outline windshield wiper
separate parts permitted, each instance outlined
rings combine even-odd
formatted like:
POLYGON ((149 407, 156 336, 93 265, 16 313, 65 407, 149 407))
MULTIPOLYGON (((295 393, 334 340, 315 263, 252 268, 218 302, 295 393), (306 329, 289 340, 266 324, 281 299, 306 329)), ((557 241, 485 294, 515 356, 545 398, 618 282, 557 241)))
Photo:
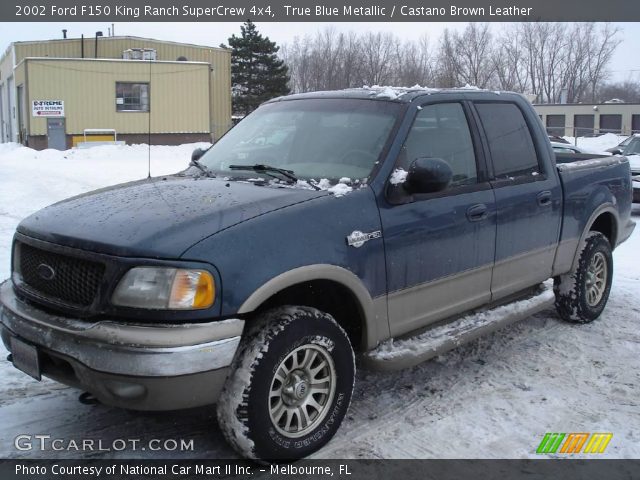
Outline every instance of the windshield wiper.
POLYGON ((261 164, 255 164, 253 165, 230 165, 228 168, 232 170, 250 170, 255 171, 259 173, 264 173, 273 172, 278 173, 290 180, 292 183, 296 183, 298 180, 293 171, 267 165, 261 164))
POLYGON ((215 174, 212 173, 208 168, 201 164, 198 160, 194 160, 192 159, 189 164, 190 166, 194 166, 200 170, 204 175, 208 177, 215 178, 215 174))
MULTIPOLYGON (((297 183, 299 179, 295 176, 294 171, 263 164, 255 164, 253 165, 230 165, 228 168, 232 170, 250 170, 255 171, 258 173, 263 173, 273 177, 278 178, 268 172, 278 173, 283 176, 290 180, 290 183, 297 183)), ((306 183, 312 187, 316 190, 322 190, 318 186, 308 181, 306 183)))

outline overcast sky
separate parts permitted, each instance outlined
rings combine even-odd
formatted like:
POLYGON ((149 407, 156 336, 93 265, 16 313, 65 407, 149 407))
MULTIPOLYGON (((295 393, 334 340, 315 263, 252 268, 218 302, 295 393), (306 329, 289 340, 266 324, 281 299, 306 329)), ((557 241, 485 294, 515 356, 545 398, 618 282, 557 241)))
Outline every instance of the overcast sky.
MULTIPOLYGON (((454 28, 464 28, 464 23, 345 23, 321 23, 283 22, 281 23, 256 23, 259 31, 280 45, 289 42, 295 37, 314 33, 318 30, 330 26, 339 31, 352 31, 359 32, 376 31, 391 32, 403 39, 417 39, 426 33, 432 41, 436 40, 445 27, 454 28)), ((146 37, 158 39, 215 46, 226 42, 230 35, 240 33, 240 23, 205 22, 201 23, 115 23, 115 34, 146 37)), ((62 38, 62 29, 67 28, 69 37, 78 37, 82 34, 92 38, 99 29, 107 36, 111 23, 0 23, 0 51, 4 52, 5 48, 13 41, 39 40, 55 38, 62 38)), ((640 81, 640 23, 616 23, 621 30, 620 38, 622 42, 618 48, 610 67, 613 80, 624 80, 630 78, 640 81)), ((499 29, 501 24, 493 24, 494 28, 499 29)))

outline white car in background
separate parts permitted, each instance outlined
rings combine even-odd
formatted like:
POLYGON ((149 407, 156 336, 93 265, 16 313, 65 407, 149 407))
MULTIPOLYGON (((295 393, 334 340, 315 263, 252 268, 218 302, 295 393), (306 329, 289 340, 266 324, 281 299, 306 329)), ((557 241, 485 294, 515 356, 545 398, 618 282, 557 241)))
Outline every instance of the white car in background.
POLYGON ((640 136, 635 135, 625 147, 622 154, 628 158, 630 166, 630 169, 633 181, 633 203, 640 203, 640 136))
POLYGON ((633 195, 633 203, 640 203, 640 155, 630 155, 626 158, 628 158, 630 164, 630 168, 632 177, 633 195))

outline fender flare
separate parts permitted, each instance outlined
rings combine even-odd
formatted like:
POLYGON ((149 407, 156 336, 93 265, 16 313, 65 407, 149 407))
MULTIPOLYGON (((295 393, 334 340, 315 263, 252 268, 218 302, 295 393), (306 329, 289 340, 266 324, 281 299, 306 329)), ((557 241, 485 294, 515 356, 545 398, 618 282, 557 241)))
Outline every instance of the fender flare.
POLYGON ((614 217, 614 222, 612 232, 612 238, 611 247, 613 251, 617 245, 619 226, 620 221, 618 213, 614 205, 608 202, 601 205, 593 212, 587 221, 579 240, 572 264, 572 271, 574 271, 577 267, 580 255, 584 247, 586 238, 597 218, 605 213, 609 213, 614 217))
POLYGON ((363 331, 363 344, 367 349, 375 347, 381 339, 389 337, 386 303, 386 296, 377 297, 383 301, 373 299, 360 279, 350 271, 342 267, 328 264, 315 264, 296 268, 280 274, 272 278, 255 291, 243 302, 238 311, 239 315, 253 312, 269 298, 285 289, 305 282, 317 280, 326 280, 335 282, 347 288, 355 297, 359 305, 364 320, 363 331))

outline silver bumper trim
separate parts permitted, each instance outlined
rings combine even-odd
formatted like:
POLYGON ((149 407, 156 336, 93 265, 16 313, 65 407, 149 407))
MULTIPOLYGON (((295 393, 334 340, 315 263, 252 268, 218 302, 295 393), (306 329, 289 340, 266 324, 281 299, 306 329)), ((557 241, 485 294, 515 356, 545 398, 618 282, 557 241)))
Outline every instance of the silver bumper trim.
POLYGON ((229 366, 236 352, 245 322, 239 318, 201 324, 164 324, 147 325, 119 323, 113 320, 85 321, 48 314, 21 301, 16 296, 11 283, 7 281, 0 286, 0 320, 7 332, 2 337, 7 344, 9 335, 16 335, 36 345, 62 355, 70 357, 95 370, 107 373, 134 376, 175 376, 204 372, 229 366))

